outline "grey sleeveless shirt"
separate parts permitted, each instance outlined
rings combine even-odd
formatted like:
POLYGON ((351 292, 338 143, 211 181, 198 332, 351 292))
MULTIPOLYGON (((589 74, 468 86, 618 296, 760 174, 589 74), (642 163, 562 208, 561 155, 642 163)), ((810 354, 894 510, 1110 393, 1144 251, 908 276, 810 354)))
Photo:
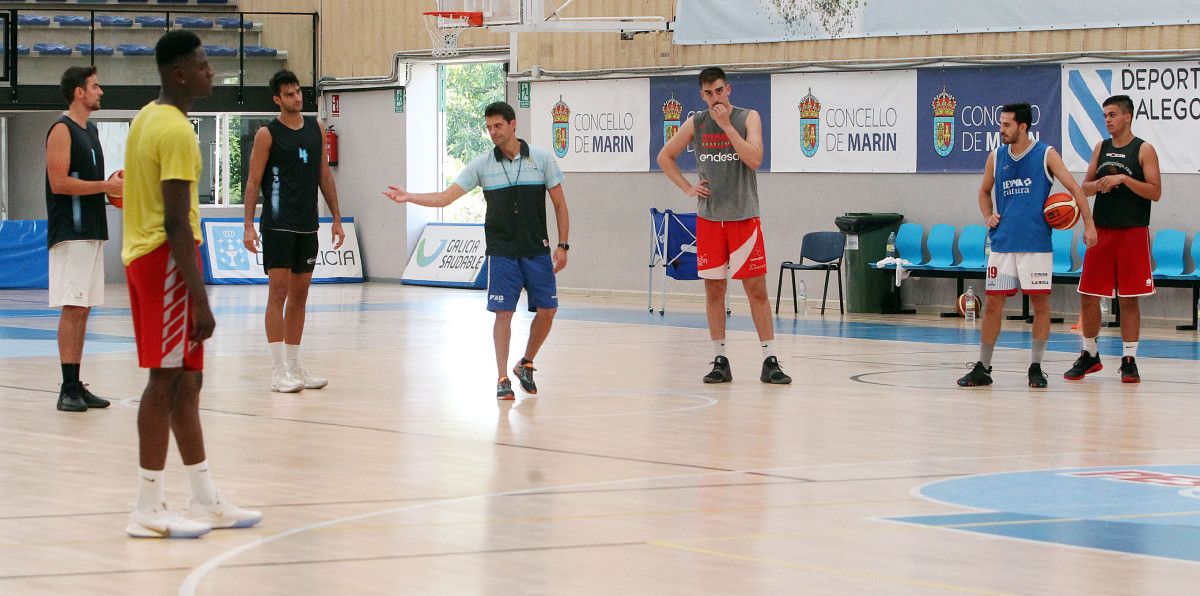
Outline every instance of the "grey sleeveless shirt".
MULTIPOLYGON (((757 217, 759 213, 756 172, 741 161, 727 135, 711 117, 707 109, 693 114, 694 133, 692 143, 700 179, 707 180, 711 193, 709 197, 698 199, 697 213, 700 217, 712 221, 736 221, 757 217)), ((731 113, 730 122, 742 137, 746 138, 746 123, 750 110, 734 107, 731 113)))

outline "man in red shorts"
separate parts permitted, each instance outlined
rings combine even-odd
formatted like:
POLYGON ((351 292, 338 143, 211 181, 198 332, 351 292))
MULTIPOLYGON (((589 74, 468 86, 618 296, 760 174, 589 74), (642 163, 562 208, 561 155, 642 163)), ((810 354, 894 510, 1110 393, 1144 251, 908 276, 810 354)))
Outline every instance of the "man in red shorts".
POLYGON ((1127 95, 1109 97, 1103 104, 1106 127, 1112 137, 1096 144, 1083 185, 1085 194, 1096 196, 1092 215, 1099 235, 1097 244, 1086 252, 1078 289, 1081 299, 1083 350, 1071 369, 1063 375, 1067 380, 1078 380, 1103 368, 1099 358, 1097 339, 1100 328, 1100 299, 1116 296, 1119 301, 1123 347, 1120 371, 1122 383, 1139 383, 1140 379, 1135 359, 1140 331, 1139 297, 1154 294, 1148 227, 1152 203, 1161 199, 1161 180, 1158 157, 1153 147, 1131 133, 1134 105, 1127 95))
POLYGON ((216 324, 201 280, 198 247, 200 241, 198 184, 202 170, 198 140, 186 115, 194 100, 211 94, 213 73, 197 35, 186 31, 170 31, 159 40, 154 50, 162 84, 159 98, 143 107, 130 125, 126 146, 126 172, 122 258, 125 266, 140 367, 149 369, 149 379, 140 402, 138 416, 139 456, 140 463, 138 497, 125 532, 138 538, 188 538, 201 536, 213 528, 250 527, 261 521, 261 513, 242 509, 222 498, 214 485, 208 469, 199 412, 203 362, 203 341, 211 336, 216 324), (193 499, 187 517, 171 511, 163 501, 163 472, 172 431, 190 481, 193 499))
POLYGON ((698 199, 696 232, 698 275, 704 279, 708 325, 715 352, 712 371, 702 379, 707 383, 731 382, 732 376, 725 348, 725 297, 728 276, 742 280, 764 356, 760 377, 761 382, 786 385, 792 381, 781 369, 773 347, 774 332, 765 276, 767 272, 765 253, 759 216, 756 173, 764 154, 761 119, 757 111, 732 106, 729 99, 731 88, 722 69, 710 66, 699 73, 700 93, 708 108, 689 117, 658 154, 657 162, 669 179, 683 192, 698 199), (690 143, 696 156, 699 182, 694 185, 684 177, 676 161, 690 143))

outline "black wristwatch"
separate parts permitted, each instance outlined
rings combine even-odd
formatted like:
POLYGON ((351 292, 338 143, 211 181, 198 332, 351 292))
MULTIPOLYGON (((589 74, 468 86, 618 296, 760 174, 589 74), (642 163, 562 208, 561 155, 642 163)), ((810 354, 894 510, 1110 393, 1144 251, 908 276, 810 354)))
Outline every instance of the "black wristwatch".
POLYGON ((561 242, 557 244, 557 247, 562 249, 565 250, 569 250, 570 248, 569 244, 561 242))

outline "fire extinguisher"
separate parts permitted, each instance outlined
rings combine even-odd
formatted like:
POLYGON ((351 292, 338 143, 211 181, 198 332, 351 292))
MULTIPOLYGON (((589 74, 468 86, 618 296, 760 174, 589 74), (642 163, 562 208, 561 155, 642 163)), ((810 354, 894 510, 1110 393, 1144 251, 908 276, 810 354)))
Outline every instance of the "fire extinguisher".
POLYGON ((338 135, 334 130, 332 126, 326 128, 324 141, 325 145, 325 150, 328 157, 328 162, 330 166, 338 166, 338 135))

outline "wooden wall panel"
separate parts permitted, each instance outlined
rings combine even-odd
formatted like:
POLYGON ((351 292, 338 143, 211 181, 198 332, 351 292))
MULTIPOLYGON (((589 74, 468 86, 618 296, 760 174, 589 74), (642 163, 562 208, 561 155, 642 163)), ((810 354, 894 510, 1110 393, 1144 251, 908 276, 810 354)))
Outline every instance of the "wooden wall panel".
MULTIPOLYGON (((534 64, 551 73, 649 68, 695 69, 707 65, 763 65, 845 61, 852 62, 929 60, 943 57, 988 58, 1018 54, 1146 51, 1200 48, 1200 25, 1175 25, 1158 27, 865 38, 709 46, 674 46, 670 34, 654 33, 639 35, 627 41, 608 33, 555 33, 521 34, 518 38, 518 64, 511 70, 517 74, 528 71, 534 64)), ((419 13, 434 9, 435 0, 238 0, 243 10, 267 10, 320 11, 321 74, 333 77, 382 76, 391 72, 391 56, 398 51, 428 50, 430 43, 419 13)), ((564 16, 674 15, 675 0, 577 0, 565 11, 564 16)), ((507 46, 509 35, 478 30, 465 31, 459 43, 464 47, 507 46)), ((562 0, 546 0, 548 10, 562 0)))

